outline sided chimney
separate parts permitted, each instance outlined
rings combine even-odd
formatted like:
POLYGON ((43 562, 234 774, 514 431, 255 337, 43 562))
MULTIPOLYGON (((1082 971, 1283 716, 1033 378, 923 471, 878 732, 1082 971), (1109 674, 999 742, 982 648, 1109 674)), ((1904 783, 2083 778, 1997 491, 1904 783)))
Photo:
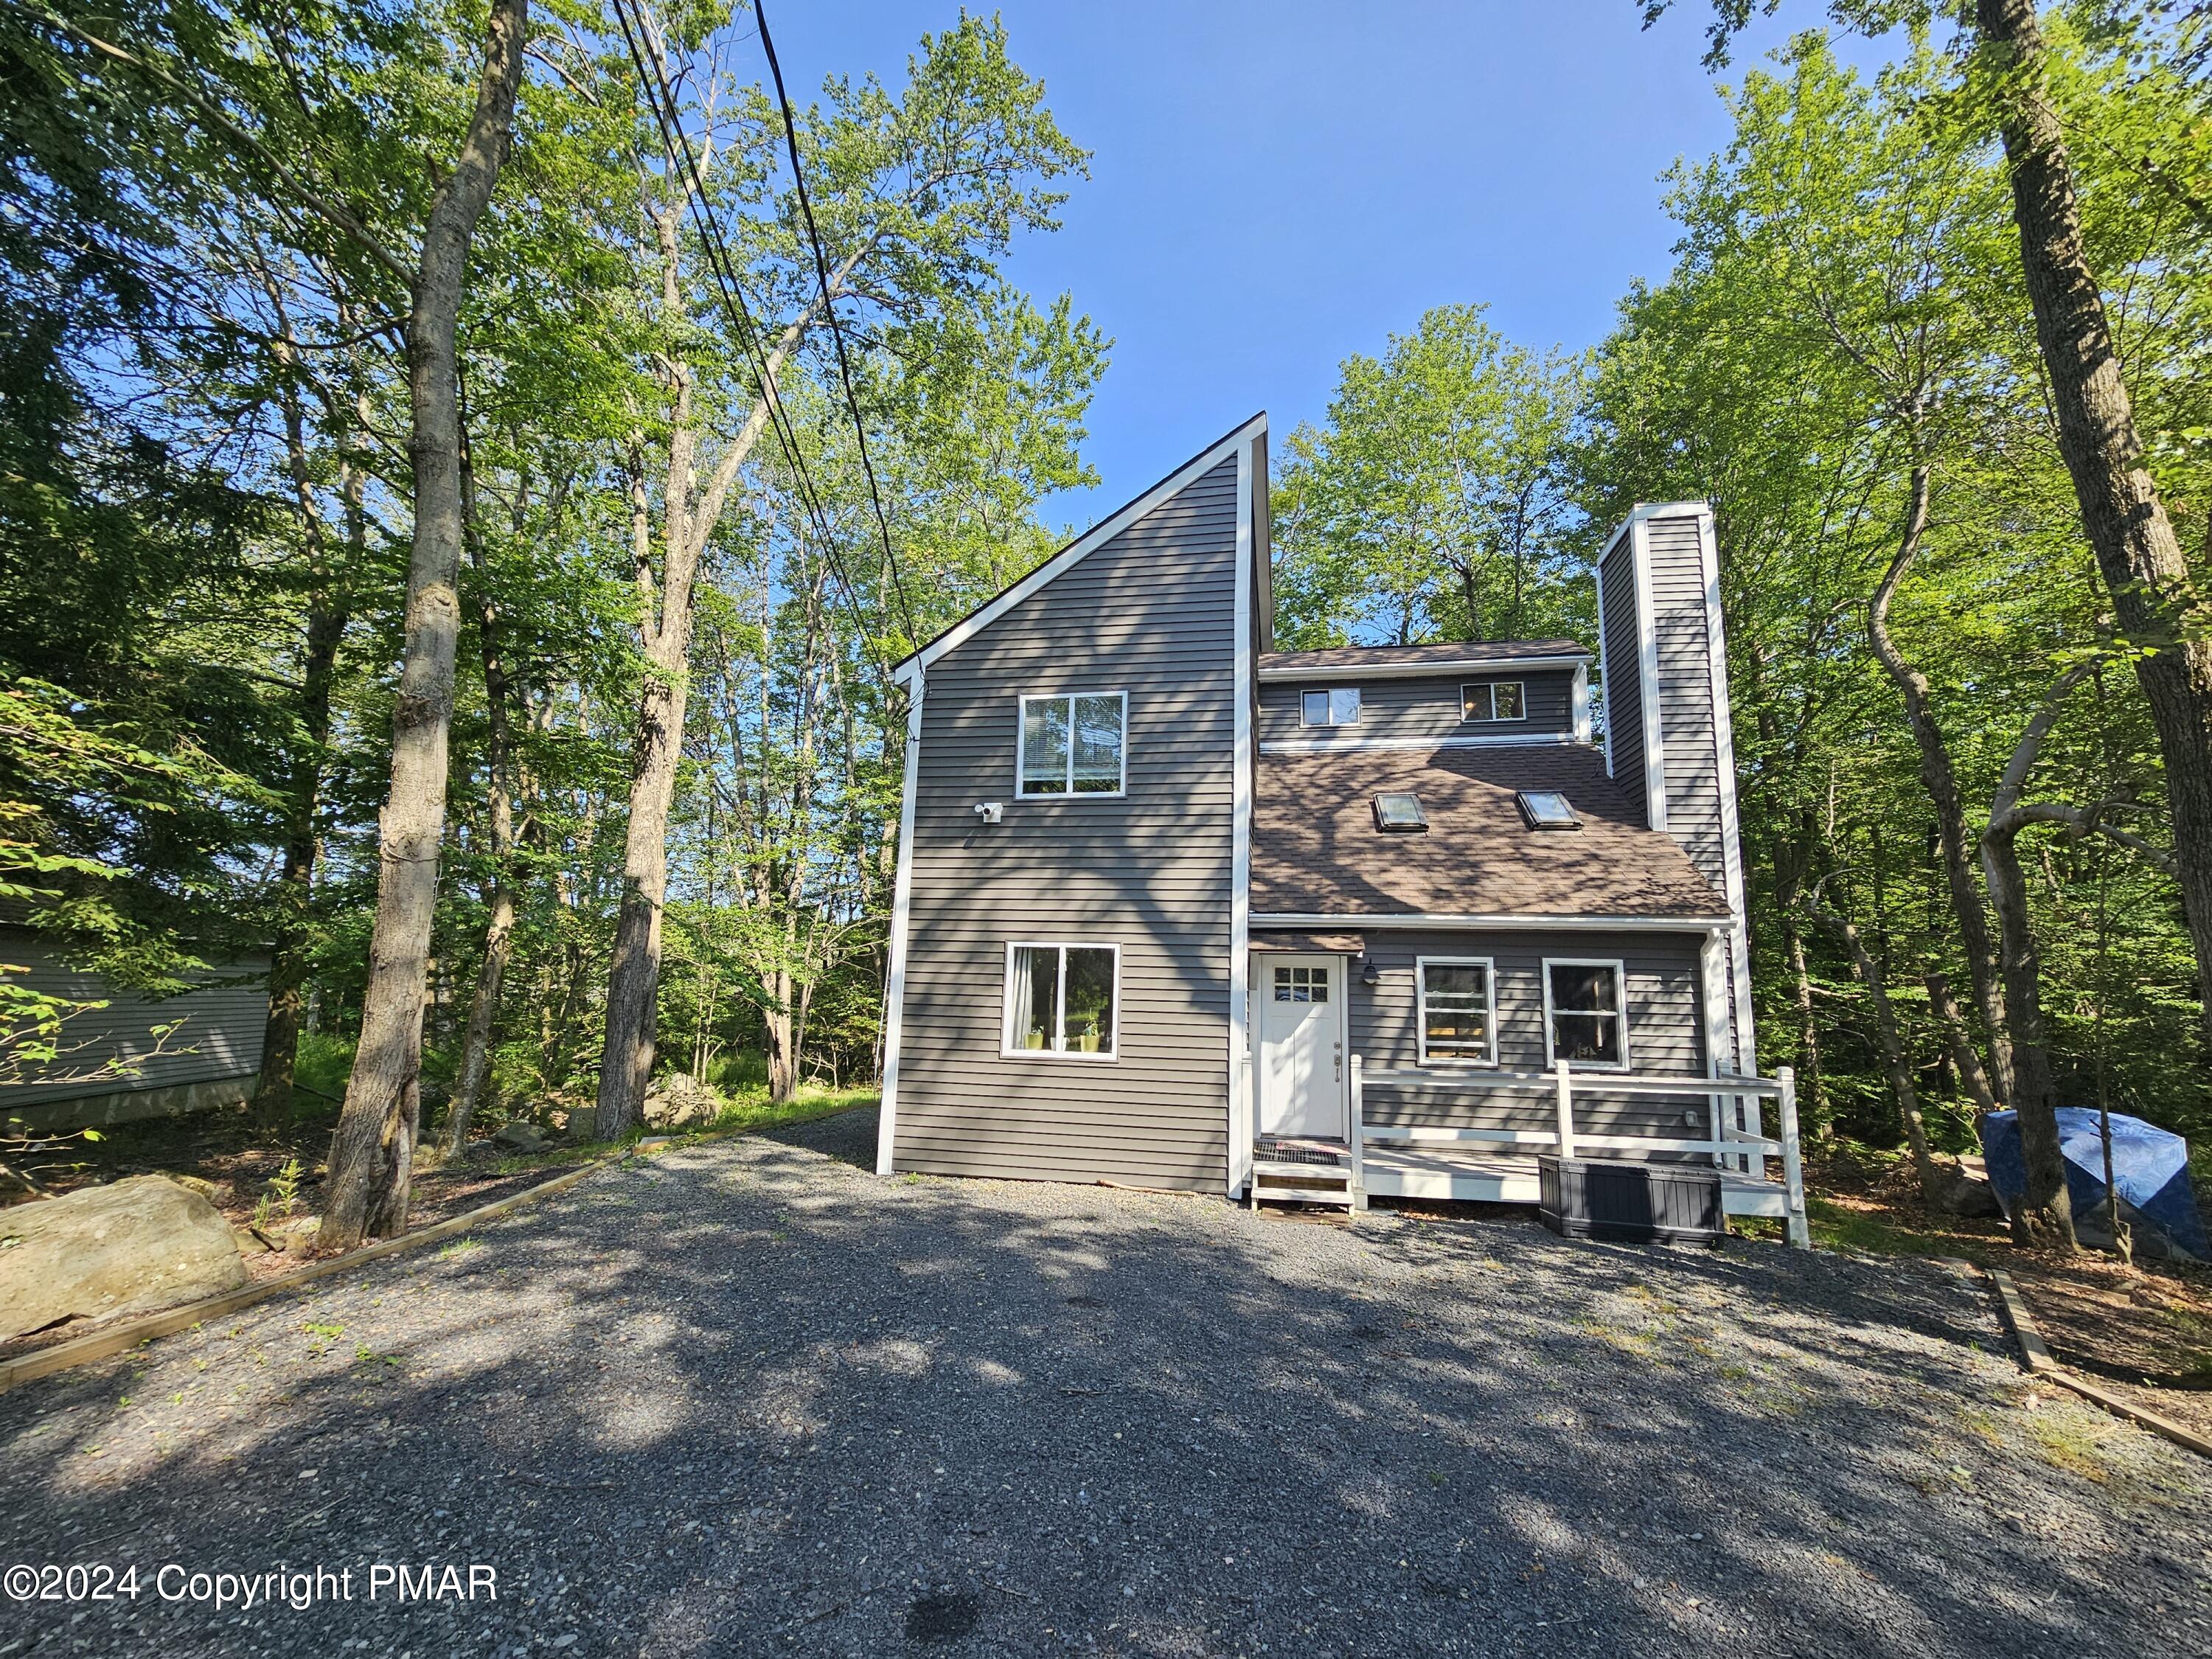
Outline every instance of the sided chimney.
POLYGON ((1675 838, 1725 903, 1729 925, 1715 932, 1706 952, 1709 1046, 1717 1071, 1755 1071, 1745 898, 1714 517, 1706 502, 1640 505, 1608 539, 1597 567, 1607 771, 1644 803, 1646 823, 1675 838))

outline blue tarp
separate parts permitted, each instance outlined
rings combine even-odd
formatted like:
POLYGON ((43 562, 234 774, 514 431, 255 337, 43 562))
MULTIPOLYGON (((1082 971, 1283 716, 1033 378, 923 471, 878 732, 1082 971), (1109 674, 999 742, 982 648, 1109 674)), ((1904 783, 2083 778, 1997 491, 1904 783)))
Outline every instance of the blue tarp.
MULTIPOLYGON (((2118 1187, 2122 1218, 2132 1224, 2138 1246, 2149 1254, 2160 1247, 2201 1261, 2211 1256, 2190 1180, 2187 1143, 2181 1138, 2130 1115, 2114 1113, 2110 1117, 2114 1186, 2118 1187)), ((2101 1235, 2106 1194, 2100 1113, 2092 1108, 2059 1108, 2057 1112, 2068 1187, 2076 1222, 2101 1235)), ((2025 1189, 2025 1170, 2016 1112, 2007 1110, 1989 1115, 1983 1121, 1981 1136, 1990 1182, 2009 1214, 2025 1189)))

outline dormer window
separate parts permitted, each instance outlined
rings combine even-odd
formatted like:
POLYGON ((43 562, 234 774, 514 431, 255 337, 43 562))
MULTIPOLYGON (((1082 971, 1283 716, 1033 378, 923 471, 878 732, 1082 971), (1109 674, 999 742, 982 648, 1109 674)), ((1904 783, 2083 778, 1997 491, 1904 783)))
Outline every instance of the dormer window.
POLYGON ((1562 793, 1548 791, 1523 791, 1516 793, 1516 801, 1526 823, 1531 830, 1574 830, 1580 828, 1580 821, 1566 796, 1562 793))
POLYGON ((1419 797, 1410 792, 1385 792, 1373 797, 1373 808, 1378 830, 1387 832, 1407 833, 1425 832, 1428 826, 1419 797))
POLYGON ((1519 721, 1527 719, 1524 681, 1475 682, 1462 685, 1462 720, 1470 722, 1519 721))
POLYGON ((1357 686, 1305 690, 1302 696, 1302 724, 1307 726, 1328 726, 1357 724, 1360 717, 1360 692, 1357 686))

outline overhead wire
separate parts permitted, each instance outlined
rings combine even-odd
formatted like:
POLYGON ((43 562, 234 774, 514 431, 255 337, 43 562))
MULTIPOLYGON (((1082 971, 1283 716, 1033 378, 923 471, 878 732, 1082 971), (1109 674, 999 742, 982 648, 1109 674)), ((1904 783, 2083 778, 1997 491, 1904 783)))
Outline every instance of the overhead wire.
POLYGON ((799 205, 813 258, 822 299, 834 341, 845 403, 851 415, 863 470, 866 476, 886 563, 911 637, 913 631, 913 611, 898 566, 876 475, 868 448, 866 423, 855 396, 847 347, 831 290, 827 260, 807 190, 796 137, 796 124, 762 0, 754 0, 757 31, 769 67, 783 120, 785 136, 799 205))
MULTIPOLYGON (((810 520, 864 642, 872 647, 874 636, 859 605, 858 590, 836 550, 836 539, 784 405, 778 378, 769 363, 725 239, 716 220, 687 136, 683 132, 674 96, 653 53, 651 66, 639 38, 648 28, 641 0, 616 0, 615 10, 645 99, 654 117, 671 167, 680 167, 690 214, 697 227, 720 295, 755 371, 759 393, 810 520)), ((888 667, 878 649, 870 651, 889 688, 888 667)))

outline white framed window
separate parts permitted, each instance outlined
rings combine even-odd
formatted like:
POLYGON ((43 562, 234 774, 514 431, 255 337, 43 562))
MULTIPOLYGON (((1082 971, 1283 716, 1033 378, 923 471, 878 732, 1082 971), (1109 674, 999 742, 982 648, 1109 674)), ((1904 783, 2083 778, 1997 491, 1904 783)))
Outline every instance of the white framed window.
POLYGON ((1416 958, 1420 1063, 1497 1065, 1493 961, 1488 958, 1422 957, 1416 958))
POLYGON ((1462 684, 1462 721, 1478 722, 1526 720, 1527 714, 1524 681, 1495 681, 1462 684))
POLYGON ((1118 1056, 1119 945, 1057 941, 1015 941, 1007 945, 1001 1053, 1004 1057, 1044 1056, 1070 1060, 1112 1061, 1118 1056))
POLYGON ((1273 971, 1273 1000, 1279 1003, 1327 1004, 1330 1000, 1331 969, 1327 966, 1275 965, 1273 971))
POLYGON ((1577 1070, 1626 1070, 1629 1060, 1624 966, 1618 959, 1546 958, 1543 963, 1547 1065, 1565 1058, 1577 1070))
POLYGON ((1316 689, 1304 690, 1301 699, 1301 724, 1307 726, 1328 726, 1357 724, 1360 718, 1360 691, 1357 686, 1327 689, 1316 689))
POLYGON ((1020 697, 1016 793, 1022 797, 1083 795, 1113 798, 1126 793, 1127 691, 1111 691, 1020 697))

